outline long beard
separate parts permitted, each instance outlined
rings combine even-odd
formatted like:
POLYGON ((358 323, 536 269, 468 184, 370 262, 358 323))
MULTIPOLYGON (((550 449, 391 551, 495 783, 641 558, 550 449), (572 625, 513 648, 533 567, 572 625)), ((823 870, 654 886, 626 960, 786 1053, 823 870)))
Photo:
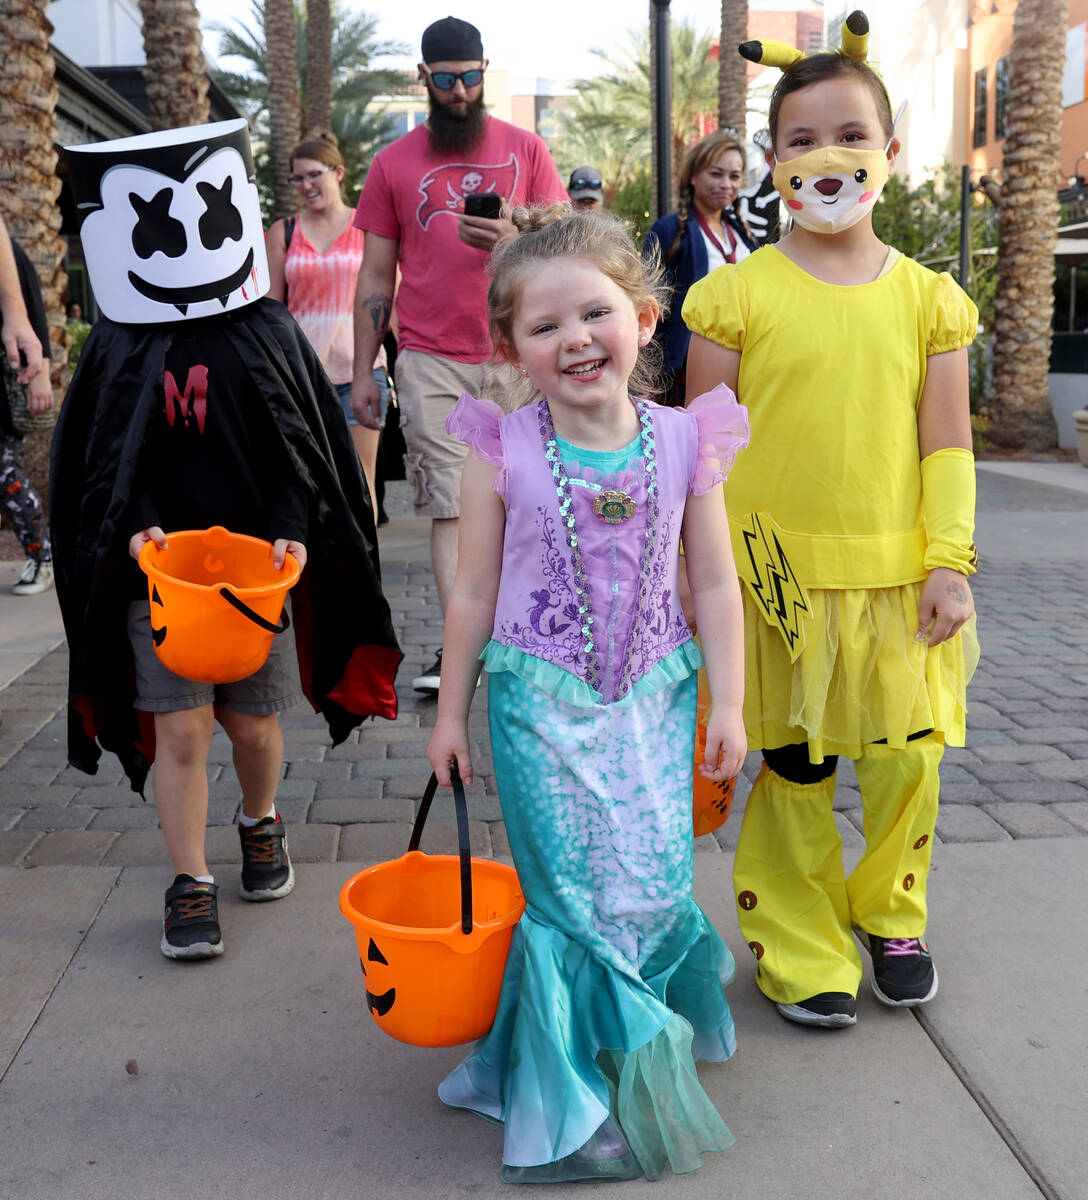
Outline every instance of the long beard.
POLYGON ((457 117, 436 101, 433 95, 429 95, 429 109, 428 126, 431 148, 436 154, 443 155, 470 150, 483 139, 486 121, 486 113, 482 91, 477 100, 469 104, 463 117, 457 117))

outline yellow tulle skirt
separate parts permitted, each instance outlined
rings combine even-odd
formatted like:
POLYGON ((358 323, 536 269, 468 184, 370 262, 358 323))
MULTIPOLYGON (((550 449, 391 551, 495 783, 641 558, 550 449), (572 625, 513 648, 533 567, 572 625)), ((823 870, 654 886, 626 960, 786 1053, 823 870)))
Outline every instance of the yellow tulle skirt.
POLYGON ((955 636, 934 648, 915 640, 922 583, 882 589, 808 590, 812 615, 807 624, 805 648, 792 664, 783 637, 767 622, 745 589, 745 721, 750 748, 771 748, 808 741, 810 761, 820 762, 827 754, 858 758, 863 745, 886 739, 891 748, 903 748, 910 734, 931 728, 949 745, 964 745, 967 688, 980 657, 974 616, 955 636))

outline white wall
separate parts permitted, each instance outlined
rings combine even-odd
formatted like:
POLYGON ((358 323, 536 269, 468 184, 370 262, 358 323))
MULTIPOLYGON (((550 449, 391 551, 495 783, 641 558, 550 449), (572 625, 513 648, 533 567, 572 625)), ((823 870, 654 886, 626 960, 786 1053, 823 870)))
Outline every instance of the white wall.
POLYGON ((145 60, 142 35, 142 23, 137 0, 54 0, 48 7, 47 16, 54 26, 55 31, 51 41, 61 52, 83 67, 142 65, 145 60))

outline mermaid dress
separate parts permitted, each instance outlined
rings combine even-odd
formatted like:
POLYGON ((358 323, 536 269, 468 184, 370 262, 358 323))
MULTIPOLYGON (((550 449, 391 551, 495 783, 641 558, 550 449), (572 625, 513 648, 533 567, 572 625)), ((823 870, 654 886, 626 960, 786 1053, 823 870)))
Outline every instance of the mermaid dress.
POLYGON ((589 451, 555 439, 546 400, 505 417, 496 406, 464 394, 447 424, 478 457, 501 467, 494 486, 507 508, 502 574, 493 637, 485 649, 491 741, 504 819, 527 905, 512 941, 495 1024, 438 1088, 441 1100, 504 1125, 502 1178, 513 1183, 660 1175, 667 1163, 675 1173, 697 1170, 705 1152, 724 1150, 734 1139, 698 1081, 694 1060, 725 1062, 736 1049, 732 1016, 722 990, 734 972, 732 956, 693 898, 692 780, 698 667, 702 659, 676 601, 677 542, 687 494, 707 491, 723 478, 747 435, 746 414, 723 387, 683 411, 640 402, 641 436, 613 454, 589 451), (634 513, 614 525, 598 518, 592 507, 611 491, 634 503, 634 513))

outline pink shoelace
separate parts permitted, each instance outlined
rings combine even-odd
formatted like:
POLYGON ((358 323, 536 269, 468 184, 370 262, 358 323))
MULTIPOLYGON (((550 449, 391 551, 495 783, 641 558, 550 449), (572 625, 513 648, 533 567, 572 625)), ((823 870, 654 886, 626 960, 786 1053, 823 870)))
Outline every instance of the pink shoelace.
POLYGON ((904 939, 895 938, 884 940, 884 957, 900 957, 919 956, 925 949, 924 943, 919 938, 910 938, 904 939))

